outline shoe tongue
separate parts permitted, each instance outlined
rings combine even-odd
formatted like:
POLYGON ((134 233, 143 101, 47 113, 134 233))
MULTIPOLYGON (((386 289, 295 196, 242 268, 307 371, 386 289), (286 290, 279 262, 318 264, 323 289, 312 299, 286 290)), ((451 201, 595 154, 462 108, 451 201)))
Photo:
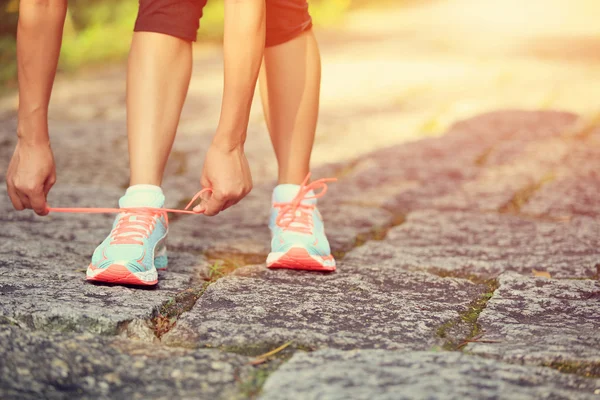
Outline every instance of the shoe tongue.
POLYGON ((135 185, 128 188, 124 196, 120 198, 119 205, 121 208, 142 207, 153 207, 160 208, 164 206, 165 198, 160 187, 151 185, 135 185))
MULTIPOLYGON (((291 184, 281 184, 276 186, 273 192, 273 202, 281 202, 285 203, 290 202, 295 198, 301 189, 301 185, 291 184)), ((317 199, 306 199, 306 197, 313 197, 315 193, 312 189, 305 196, 301 203, 307 205, 312 205, 317 204, 317 199)))

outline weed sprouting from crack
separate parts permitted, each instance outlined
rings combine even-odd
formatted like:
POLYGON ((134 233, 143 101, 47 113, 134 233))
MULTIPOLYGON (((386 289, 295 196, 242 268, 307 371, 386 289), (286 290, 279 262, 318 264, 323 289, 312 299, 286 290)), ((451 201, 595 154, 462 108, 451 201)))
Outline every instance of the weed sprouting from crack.
POLYGON ((166 303, 163 304, 155 317, 150 320, 155 334, 159 339, 174 326, 179 316, 185 312, 190 311, 196 302, 202 295, 211 282, 206 281, 200 288, 189 288, 181 292, 176 294, 174 298, 169 299, 166 303))
POLYGON ((465 311, 461 312, 458 318, 447 322, 439 327, 436 332, 437 336, 444 340, 443 349, 453 351, 461 349, 469 343, 479 341, 481 343, 484 332, 478 321, 479 316, 484 309, 496 290, 499 286, 497 279, 489 279, 483 282, 480 277, 472 277, 471 281, 475 283, 483 284, 487 290, 478 297, 478 298, 470 303, 465 311))
POLYGON ((290 359, 296 351, 304 351, 308 352, 316 350, 313 348, 301 345, 294 345, 293 342, 288 342, 280 346, 266 343, 241 346, 222 346, 219 350, 256 358, 249 364, 253 366, 249 374, 241 378, 236 376, 239 393, 237 399, 254 399, 261 394, 262 388, 268 377, 282 365, 290 359))
POLYGON ((206 280, 213 280, 213 281, 231 273, 237 269, 247 265, 262 264, 266 261, 267 254, 249 253, 240 253, 216 252, 213 251, 205 253, 205 257, 212 263, 207 272, 206 280))
POLYGON ((394 227, 398 226, 402 224, 406 221, 406 216, 403 214, 396 214, 398 215, 393 215, 390 223, 382 226, 375 226, 371 228, 368 232, 364 233, 360 233, 356 236, 355 241, 353 248, 355 248, 364 245, 366 242, 371 240, 380 241, 384 240, 387 236, 388 232, 394 227))
POLYGON ((513 196, 507 203, 500 207, 498 211, 501 213, 506 213, 515 214, 519 213, 524 205, 546 184, 552 182, 555 178, 554 173, 547 173, 542 179, 517 191, 513 196))
POLYGON ((406 221, 406 216, 402 213, 397 215, 393 215, 391 222, 385 225, 374 226, 368 231, 364 233, 360 233, 356 235, 355 240, 351 247, 345 250, 332 250, 332 254, 336 260, 340 260, 344 258, 347 253, 352 250, 363 245, 370 240, 381 241, 385 239, 390 229, 396 226, 400 225, 406 221))
POLYGON ((207 272, 207 281, 213 282, 241 267, 241 265, 236 263, 225 261, 220 260, 216 260, 208 267, 207 272))
POLYGON ((262 366, 254 367, 245 379, 239 381, 239 399, 255 399, 262 391, 263 386, 270 374, 274 372, 278 368, 274 368, 268 365, 264 365, 262 366))

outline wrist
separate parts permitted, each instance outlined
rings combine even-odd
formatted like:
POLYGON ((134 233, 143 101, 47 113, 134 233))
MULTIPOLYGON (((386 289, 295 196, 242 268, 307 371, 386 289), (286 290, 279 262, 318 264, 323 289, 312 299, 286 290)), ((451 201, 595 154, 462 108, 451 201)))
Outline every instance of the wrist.
POLYGON ((245 142, 246 136, 246 132, 234 131, 230 130, 218 129, 211 144, 221 150, 225 151, 230 152, 236 149, 243 149, 245 142))
POLYGON ((49 144, 49 138, 47 118, 43 118, 39 116, 31 116, 23 119, 20 112, 17 128, 17 135, 20 142, 30 145, 45 144, 49 144))

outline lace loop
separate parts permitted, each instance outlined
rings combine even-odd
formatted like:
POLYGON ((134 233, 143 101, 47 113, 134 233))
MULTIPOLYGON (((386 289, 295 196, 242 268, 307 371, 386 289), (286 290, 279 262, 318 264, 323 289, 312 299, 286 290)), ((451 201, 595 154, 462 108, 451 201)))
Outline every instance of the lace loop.
POLYGON ((280 227, 285 230, 288 230, 306 234, 312 234, 313 223, 312 214, 315 208, 315 204, 303 204, 302 201, 307 200, 316 199, 324 196, 327 191, 327 182, 333 182, 338 180, 335 178, 325 178, 314 181, 308 184, 308 180, 310 179, 311 173, 308 174, 301 184, 298 194, 289 202, 276 202, 272 205, 280 210, 275 222, 280 227), (313 196, 306 196, 311 190, 316 192, 313 196), (321 188, 319 192, 315 191, 321 188))

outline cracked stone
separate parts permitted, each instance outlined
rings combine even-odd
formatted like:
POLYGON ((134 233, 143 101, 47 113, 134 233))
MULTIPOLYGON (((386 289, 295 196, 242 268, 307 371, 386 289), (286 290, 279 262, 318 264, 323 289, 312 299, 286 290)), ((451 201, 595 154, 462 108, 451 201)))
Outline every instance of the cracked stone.
POLYGON ((592 218, 579 217, 567 222, 550 222, 524 218, 507 214, 460 212, 441 212, 429 210, 415 212, 409 215, 407 221, 389 231, 386 239, 380 242, 370 242, 347 255, 347 261, 355 264, 368 263, 374 259, 387 262, 406 269, 428 269, 441 270, 458 275, 473 274, 488 276, 495 276, 504 271, 515 271, 529 275, 533 269, 549 271, 554 277, 593 277, 597 273, 598 251, 600 244, 600 224, 592 218))
POLYGON ((588 379, 575 375, 563 374, 548 368, 513 365, 454 352, 412 352, 371 350, 343 351, 328 349, 310 353, 298 352, 266 380, 260 400, 271 400, 296 398, 309 399, 394 399, 425 399, 440 398, 461 400, 467 398, 490 399, 527 399, 531 398, 574 399, 596 399, 595 392, 600 386, 600 379, 588 379))
POLYGON ((525 277, 512 273, 505 273, 499 279, 500 286, 479 317, 478 321, 485 333, 482 340, 494 341, 498 343, 472 343, 468 345, 467 351, 483 356, 497 358, 511 363, 538 364, 557 362, 562 363, 594 363, 600 365, 600 282, 596 280, 565 280, 525 277))
POLYGON ((1 261, 0 268, 3 280, 0 284, 0 291, 5 299, 0 304, 0 314, 19 321, 19 325, 31 329, 81 332, 86 331, 105 335, 118 333, 123 325, 132 320, 151 318, 156 310, 165 302, 186 286, 188 280, 186 276, 172 272, 162 275, 158 289, 144 290, 115 286, 105 286, 86 283, 84 272, 61 271, 56 265, 32 265, 22 262, 7 262, 1 261))
POLYGON ((3 355, 0 359, 0 396, 4 399, 74 398, 83 399, 100 399, 121 398, 136 399, 159 398, 229 398, 238 391, 237 382, 244 379, 249 372, 248 359, 238 355, 212 350, 173 349, 154 344, 149 344, 121 339, 99 337, 87 334, 30 333, 15 327, 0 324, 0 346, 3 350, 3 355))
POLYGON ((172 345, 197 346, 229 346, 240 347, 261 344, 268 348, 294 339, 294 345, 312 347, 326 346, 347 349, 358 348, 427 349, 442 342, 436 335, 436 329, 442 324, 459 318, 459 313, 465 310, 470 302, 481 295, 485 287, 463 279, 441 278, 424 272, 408 272, 380 266, 378 262, 359 265, 344 265, 339 273, 326 275, 267 269, 260 266, 245 267, 211 285, 191 310, 179 319, 176 326, 163 337, 163 342, 172 345))
POLYGON ((600 173, 600 130, 588 139, 578 142, 574 145, 562 164, 560 169, 556 171, 557 179, 546 185, 532 197, 528 203, 524 206, 522 211, 530 214, 548 216, 561 218, 579 215, 585 215, 596 217, 600 214, 600 173))

